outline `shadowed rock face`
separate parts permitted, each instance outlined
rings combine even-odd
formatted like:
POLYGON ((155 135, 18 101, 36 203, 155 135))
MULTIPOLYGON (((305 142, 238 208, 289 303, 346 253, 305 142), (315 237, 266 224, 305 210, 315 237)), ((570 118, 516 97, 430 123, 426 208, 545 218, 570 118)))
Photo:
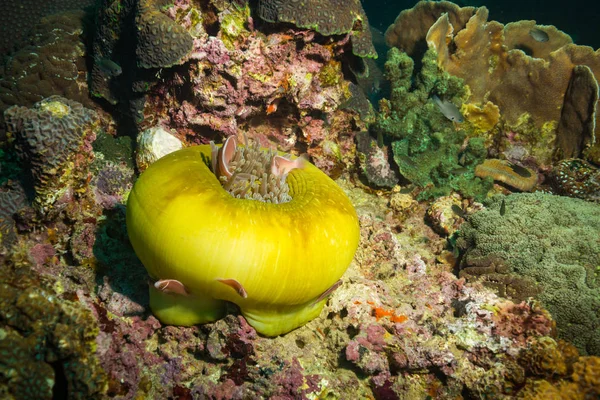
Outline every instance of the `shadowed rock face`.
POLYGON ((24 0, 22 1, 3 1, 0 5, 0 56, 19 48, 24 43, 33 27, 44 17, 49 15, 71 10, 81 10, 94 4, 96 0, 24 0))

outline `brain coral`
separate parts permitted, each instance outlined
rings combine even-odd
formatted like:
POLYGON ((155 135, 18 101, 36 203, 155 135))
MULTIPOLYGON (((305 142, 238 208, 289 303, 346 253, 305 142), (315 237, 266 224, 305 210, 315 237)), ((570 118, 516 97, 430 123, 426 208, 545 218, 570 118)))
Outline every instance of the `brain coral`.
POLYGON ((187 31, 166 15, 151 6, 145 5, 146 1, 141 1, 140 8, 136 19, 137 31, 137 44, 136 53, 138 66, 145 68, 156 68, 169 67, 176 64, 184 57, 192 51, 193 39, 187 31))
POLYGON ((353 53, 362 57, 378 57, 373 45, 367 17, 359 0, 309 0, 305 2, 301 2, 294 0, 260 0, 258 9, 259 15, 265 20, 271 22, 284 22, 291 23, 299 27, 313 29, 325 36, 352 33, 352 45, 353 53))
POLYGON ((36 192, 35 202, 41 212, 45 212, 51 205, 71 188, 78 177, 86 180, 87 174, 78 175, 87 165, 86 156, 77 156, 85 152, 84 146, 94 140, 95 135, 91 129, 94 118, 94 113, 76 102, 59 96, 52 96, 37 103, 31 108, 15 106, 8 109, 4 114, 7 124, 8 131, 14 133, 16 137, 16 149, 20 158, 30 166, 36 192))
POLYGON ((0 113, 12 105, 28 106, 49 96, 59 94, 70 99, 84 103, 88 101, 85 67, 85 46, 81 38, 83 13, 81 10, 62 14, 53 15, 42 19, 33 31, 30 44, 7 58, 4 68, 0 70, 0 113))
POLYGON ((102 2, 97 13, 96 29, 92 44, 93 62, 91 69, 90 91, 93 96, 105 98, 109 103, 115 104, 127 97, 130 103, 131 113, 135 116, 146 99, 140 94, 146 92, 155 78, 156 71, 144 73, 143 69, 169 67, 179 63, 192 51, 193 39, 186 29, 161 11, 161 7, 165 6, 168 2, 143 0, 130 1, 110 0, 102 2), (126 93, 132 89, 136 94, 126 93), (131 80, 133 74, 136 79, 131 80))
POLYGON ((93 4, 95 0, 22 0, 18 1, 3 1, 0 16, 0 55, 4 54, 18 47, 24 41, 31 30, 39 21, 43 17, 49 15, 58 13, 69 10, 80 10, 93 4))
POLYGON ((467 273, 467 277, 475 277, 487 281, 498 281, 498 279, 487 279, 491 272, 506 276, 505 282, 530 282, 529 287, 520 288, 517 297, 524 291, 541 292, 536 296, 552 314, 556 320, 560 338, 570 341, 584 353, 600 354, 600 210, 596 204, 577 199, 540 193, 521 194, 493 198, 485 209, 472 215, 461 228, 457 244, 462 253, 461 270, 467 273), (502 264, 502 268, 490 266, 486 260, 502 264))

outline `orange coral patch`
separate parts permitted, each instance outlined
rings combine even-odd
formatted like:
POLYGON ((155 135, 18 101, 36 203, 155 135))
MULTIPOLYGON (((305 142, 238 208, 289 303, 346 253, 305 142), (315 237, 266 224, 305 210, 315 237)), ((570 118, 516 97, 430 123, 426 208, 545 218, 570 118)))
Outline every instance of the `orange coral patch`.
POLYGON ((395 322, 400 323, 404 322, 408 319, 406 316, 402 315, 396 315, 393 310, 387 310, 382 308, 376 307, 374 309, 376 319, 378 320, 385 317, 389 317, 392 322, 395 322))

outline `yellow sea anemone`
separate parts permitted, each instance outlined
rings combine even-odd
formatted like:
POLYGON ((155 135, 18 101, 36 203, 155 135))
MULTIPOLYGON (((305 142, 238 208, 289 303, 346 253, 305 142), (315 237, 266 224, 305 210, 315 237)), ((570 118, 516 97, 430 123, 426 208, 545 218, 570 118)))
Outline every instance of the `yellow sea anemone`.
POLYGON ((359 228, 355 210, 342 190, 326 175, 310 163, 278 156, 272 152, 271 170, 250 180, 255 189, 247 190, 238 182, 250 175, 236 170, 235 139, 233 145, 219 149, 205 145, 179 150, 156 161, 139 178, 129 196, 127 207, 127 229, 133 248, 156 283, 150 287, 150 305, 153 312, 164 324, 189 325, 214 321, 224 315, 226 301, 236 303, 247 320, 261 335, 274 336, 288 332, 306 323, 319 315, 328 295, 339 285, 339 280, 351 262, 358 244, 359 228), (246 193, 266 190, 265 181, 280 178, 284 190, 268 202, 243 197, 261 198, 258 194, 246 193), (232 193, 223 188, 232 181, 232 193))

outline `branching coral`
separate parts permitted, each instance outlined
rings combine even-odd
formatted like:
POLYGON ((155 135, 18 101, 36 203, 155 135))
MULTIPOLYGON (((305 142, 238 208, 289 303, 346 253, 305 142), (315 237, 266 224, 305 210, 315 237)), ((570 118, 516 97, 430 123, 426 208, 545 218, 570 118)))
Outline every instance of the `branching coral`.
MULTIPOLYGON (((487 274, 498 274, 506 277, 505 283, 528 281, 529 293, 541 291, 536 297, 546 306, 556 320, 560 337, 573 343, 583 352, 600 355, 600 315, 598 267, 600 263, 600 248, 598 244, 598 232, 600 228, 600 211, 595 204, 572 198, 536 193, 532 194, 516 194, 492 200, 487 208, 470 216, 467 223, 461 227, 458 246, 464 253, 461 268, 478 267, 491 266, 493 260, 503 268, 488 268, 487 274), (504 210, 500 212, 503 202, 504 210)), ((524 290, 518 290, 515 295, 522 295, 524 290)), ((507 296, 516 297, 508 291, 507 296)))
POLYGON ((222 316, 226 300, 237 304, 248 321, 259 332, 269 336, 283 334, 318 316, 329 292, 337 287, 336 283, 350 263, 358 243, 358 223, 354 209, 340 188, 317 168, 307 162, 299 169, 290 170, 296 163, 276 155, 272 162, 272 173, 286 179, 291 201, 278 204, 234 197, 226 191, 215 174, 235 179, 235 147, 228 145, 213 153, 214 174, 207 164, 211 155, 210 146, 197 146, 174 152, 151 165, 140 177, 129 197, 127 208, 127 227, 133 247, 153 279, 157 280, 150 292, 150 304, 154 313, 166 324, 191 325, 216 320, 222 316))
POLYGON ((193 38, 183 27, 177 24, 169 17, 151 6, 144 0, 140 4, 136 20, 137 32, 138 35, 136 53, 138 66, 145 68, 158 68, 169 67, 180 62, 186 56, 191 52, 193 43, 193 38))

